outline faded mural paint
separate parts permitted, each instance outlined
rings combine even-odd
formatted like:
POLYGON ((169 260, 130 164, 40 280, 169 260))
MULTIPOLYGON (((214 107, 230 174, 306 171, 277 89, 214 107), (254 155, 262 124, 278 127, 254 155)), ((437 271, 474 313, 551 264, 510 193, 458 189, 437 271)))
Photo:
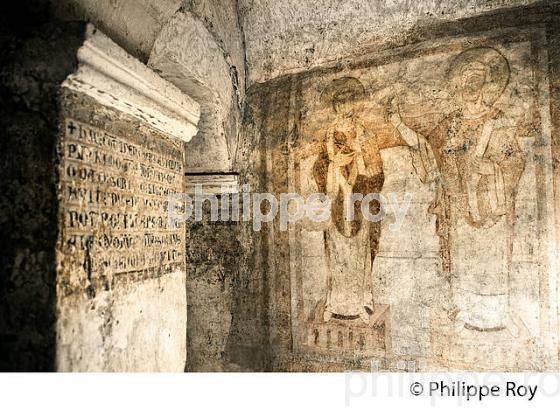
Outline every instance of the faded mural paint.
MULTIPOLYGON (((286 238, 273 229, 267 233, 274 247, 288 247, 291 302, 288 312, 291 330, 276 324, 279 335, 291 331, 294 346, 288 354, 305 369, 305 362, 321 363, 317 369, 366 367, 371 359, 381 359, 385 365, 400 359, 412 360, 416 369, 517 370, 557 368, 557 310, 554 221, 552 186, 550 109, 544 31, 536 28, 424 44, 410 56, 402 50, 384 60, 330 72, 291 77, 286 83, 288 110, 264 113, 270 131, 285 120, 288 138, 283 141, 269 137, 269 172, 275 192, 324 193, 333 201, 331 221, 321 224, 304 221, 293 226, 286 238), (389 208, 381 222, 368 222, 362 217, 351 222, 343 219, 343 211, 353 206, 347 199, 350 193, 396 195, 400 201, 409 193, 413 201, 399 230, 388 229, 396 217, 389 208), (285 175, 276 170, 281 155, 287 155, 285 175)), ((275 276, 285 272, 275 265, 275 276)), ((272 308, 281 311, 282 303, 272 308)), ((276 87, 269 93, 279 95, 276 87)))

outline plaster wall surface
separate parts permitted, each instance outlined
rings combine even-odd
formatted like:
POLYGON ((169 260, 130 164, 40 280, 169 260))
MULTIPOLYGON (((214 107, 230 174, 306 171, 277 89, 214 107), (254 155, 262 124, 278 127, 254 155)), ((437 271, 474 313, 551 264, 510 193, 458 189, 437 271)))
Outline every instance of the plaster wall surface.
POLYGON ((304 218, 283 231, 276 220, 262 231, 262 255, 268 290, 268 318, 271 366, 278 370, 337 371, 370 367, 372 360, 382 369, 397 370, 406 362, 409 370, 465 370, 508 371, 557 369, 558 336, 557 235, 558 184, 557 161, 558 131, 557 68, 558 8, 520 9, 438 27, 426 41, 371 53, 313 70, 288 75, 251 87, 249 104, 257 121, 247 122, 247 132, 263 140, 267 158, 261 164, 267 191, 276 193, 325 194, 332 201, 327 220, 316 223, 304 218), (354 209, 358 219, 343 222, 344 197, 349 193, 382 195, 365 209, 382 219, 365 220, 363 204, 354 209), (396 210, 410 195, 405 217, 399 219, 396 210), (478 116, 468 115, 473 94, 479 107, 478 116), (474 163, 479 159, 489 165, 484 171, 474 163), (503 207, 492 200, 499 191, 503 207))
POLYGON ((437 23, 462 19, 499 9, 530 4, 534 0, 457 0, 447 1, 429 0, 425 1, 403 0, 364 1, 358 0, 289 0, 285 1, 267 0, 239 0, 239 8, 243 27, 245 31, 247 50, 247 59, 250 72, 249 83, 262 82, 289 73, 302 71, 347 57, 356 56, 375 49, 386 48, 401 44, 414 32, 415 27, 430 26, 437 23))

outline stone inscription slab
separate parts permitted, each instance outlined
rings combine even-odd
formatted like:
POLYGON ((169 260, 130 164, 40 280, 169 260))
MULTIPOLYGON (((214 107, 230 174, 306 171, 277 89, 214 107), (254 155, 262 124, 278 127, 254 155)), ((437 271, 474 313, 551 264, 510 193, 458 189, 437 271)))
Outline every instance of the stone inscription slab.
POLYGON ((65 292, 71 292, 77 289, 95 290, 101 288, 109 289, 119 281, 132 282, 158 277, 165 274, 184 269, 184 227, 168 225, 168 198, 170 193, 181 192, 184 180, 183 155, 180 145, 163 137, 132 129, 129 135, 113 135, 109 132, 72 119, 66 119, 64 132, 60 147, 61 157, 59 191, 61 223, 59 259, 62 269, 61 285, 65 292))

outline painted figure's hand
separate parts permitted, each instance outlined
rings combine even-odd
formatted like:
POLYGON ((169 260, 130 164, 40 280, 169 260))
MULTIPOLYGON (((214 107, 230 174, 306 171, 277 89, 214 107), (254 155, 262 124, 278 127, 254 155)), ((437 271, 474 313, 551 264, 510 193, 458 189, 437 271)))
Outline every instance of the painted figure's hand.
POLYGON ((352 153, 344 154, 340 153, 335 155, 333 161, 333 165, 336 169, 337 168, 343 167, 349 165, 354 159, 355 152, 350 152, 352 153))
POLYGON ((476 158, 473 164, 473 171, 481 175, 493 175, 494 173, 494 165, 491 161, 479 158, 476 158))
POLYGON ((331 162, 334 158, 334 133, 330 128, 327 132, 327 145, 326 143, 327 149, 328 157, 331 162))
POLYGON ((396 127, 397 127, 402 124, 402 120, 400 115, 399 112, 398 106, 396 102, 394 97, 393 97, 391 98, 390 98, 386 106, 386 117, 387 121, 388 121, 396 127))
POLYGON ((359 153, 360 152, 362 151, 362 141, 357 138, 351 141, 349 145, 352 150, 359 153))

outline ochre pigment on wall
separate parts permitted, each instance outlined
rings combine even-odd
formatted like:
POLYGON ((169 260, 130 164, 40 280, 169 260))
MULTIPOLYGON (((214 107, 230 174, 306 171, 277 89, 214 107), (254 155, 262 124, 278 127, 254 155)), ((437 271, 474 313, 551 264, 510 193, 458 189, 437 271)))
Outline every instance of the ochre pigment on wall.
POLYGON ((330 221, 319 223, 305 220, 292 226, 287 234, 274 229, 268 231, 270 245, 278 252, 285 248, 286 257, 276 255, 273 265, 275 284, 288 280, 292 298, 288 307, 274 291, 272 334, 278 333, 279 362, 294 360, 295 368, 336 369, 367 367, 372 360, 387 370, 404 361, 413 369, 530 370, 557 368, 557 308, 554 219, 552 181, 550 104, 548 90, 546 42, 543 29, 535 28, 424 44, 411 52, 405 49, 353 66, 288 78, 278 88, 270 87, 263 100, 265 104, 280 103, 263 109, 265 126, 262 132, 268 140, 268 173, 271 177, 270 188, 278 192, 295 192, 306 196, 321 192, 332 201, 330 221), (376 198, 365 208, 349 199, 352 193, 376 198), (344 216, 350 208, 356 216, 351 221, 344 216), (282 337, 291 338, 292 344, 281 346, 282 337), (364 218, 364 211, 379 218, 364 218), (283 257, 289 268, 280 266, 283 257))

